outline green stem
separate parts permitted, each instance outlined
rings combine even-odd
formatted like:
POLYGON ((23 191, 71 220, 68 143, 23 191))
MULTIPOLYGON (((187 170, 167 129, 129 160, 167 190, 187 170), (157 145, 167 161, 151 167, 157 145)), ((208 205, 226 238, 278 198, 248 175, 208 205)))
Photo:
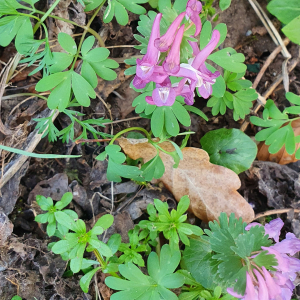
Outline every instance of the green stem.
MULTIPOLYGON (((94 249, 93 251, 96 257, 102 268, 105 268, 107 264, 106 263, 103 259, 102 257, 98 251, 99 250, 94 249)), ((109 273, 114 277, 118 278, 122 278, 119 275, 114 272, 109 273)))
POLYGON ((144 129, 140 127, 132 127, 121 131, 115 135, 113 139, 110 141, 109 145, 112 145, 117 138, 122 135, 126 133, 127 132, 135 130, 141 131, 145 134, 148 139, 148 140, 152 140, 151 137, 151 135, 144 129))
POLYGON ((88 31, 88 29, 102 7, 106 1, 107 0, 103 0, 103 1, 94 13, 93 15, 86 26, 87 27, 84 31, 81 38, 77 51, 77 52, 74 58, 73 64, 71 68, 71 70, 74 70, 75 64, 77 60, 83 43, 86 35, 88 31))
POLYGON ((26 96, 33 96, 38 97, 47 101, 47 98, 41 95, 33 93, 21 93, 19 94, 15 94, 2 97, 2 100, 6 100, 17 97, 26 96))
POLYGON ((18 15, 25 16, 27 17, 36 19, 39 23, 40 22, 40 18, 37 17, 29 14, 21 13, 18 12, 18 15))
POLYGON ((34 32, 35 33, 39 27, 41 23, 43 23, 46 19, 51 13, 59 3, 60 1, 61 0, 56 0, 46 13, 44 15, 40 21, 36 24, 33 30, 34 32))
MULTIPOLYGON (((89 27, 83 25, 77 24, 77 23, 67 19, 62 18, 58 16, 53 15, 49 14, 51 15, 47 16, 61 21, 66 22, 73 25, 81 28, 85 30, 89 30, 87 31, 92 34, 99 42, 99 44, 101 47, 105 47, 105 45, 102 39, 98 33, 94 30, 89 27)), ((37 10, 36 9, 36 13, 42 14, 46 14, 44 12, 37 10)))

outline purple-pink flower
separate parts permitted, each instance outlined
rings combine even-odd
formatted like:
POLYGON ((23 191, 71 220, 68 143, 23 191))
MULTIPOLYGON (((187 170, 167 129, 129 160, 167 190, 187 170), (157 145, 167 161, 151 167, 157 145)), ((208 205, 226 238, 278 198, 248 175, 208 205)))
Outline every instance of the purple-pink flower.
MULTIPOLYGON (((276 241, 274 242, 279 242, 279 240, 280 232, 284 224, 284 222, 279 218, 276 219, 271 221, 264 226, 265 230, 265 233, 269 235, 269 238, 272 238, 276 241)), ((248 224, 245 229, 248 230, 252 227, 257 226, 263 226, 259 223, 255 222, 248 224)))
POLYGON ((199 35, 200 31, 201 31, 202 25, 201 20, 199 15, 202 10, 202 3, 197 0, 189 0, 187 4, 186 13, 186 17, 187 19, 192 21, 195 24, 196 28, 195 36, 199 35))
POLYGON ((169 78, 165 78, 167 79, 161 84, 156 84, 156 88, 154 90, 152 94, 152 97, 148 96, 146 98, 146 102, 153 105, 160 106, 171 106, 174 104, 176 97, 176 92, 174 88, 172 86, 171 82, 169 78))
POLYGON ((185 13, 183 12, 177 17, 168 29, 166 33, 161 37, 157 38, 155 41, 155 45, 157 49, 161 52, 165 52, 169 49, 173 42, 175 38, 175 35, 183 19, 184 19, 185 13))
MULTIPOLYGON (((300 269, 300 260, 288 255, 294 255, 295 253, 300 251, 300 241, 293 233, 287 233, 286 238, 280 242, 279 241, 280 231, 284 224, 281 219, 276 219, 265 225, 265 231, 269 236, 269 238, 273 238, 276 242, 275 244, 269 247, 261 247, 263 251, 267 251, 269 255, 274 255, 277 261, 277 265, 273 266, 269 271, 264 266, 260 267, 251 261, 251 259, 257 256, 257 252, 253 257, 249 258, 250 265, 249 265, 246 277, 246 289, 244 295, 239 295, 231 288, 227 289, 228 293, 238 298, 245 300, 290 300, 292 296, 294 287, 293 281, 295 280, 300 269)), ((253 223, 246 226, 246 230, 248 230, 254 226, 262 226, 258 223, 253 223)))
MULTIPOLYGON (((183 96, 186 104, 191 105, 194 103, 195 89, 198 88, 199 94, 206 99, 212 94, 212 87, 220 73, 216 71, 214 73, 208 70, 205 64, 205 60, 218 44, 220 38, 220 34, 216 29, 212 35, 212 39, 201 52, 196 42, 189 42, 193 50, 193 58, 183 63, 180 54, 182 41, 185 31, 189 29, 192 24, 196 25, 196 36, 201 32, 201 20, 199 15, 202 9, 202 5, 200 1, 196 0, 189 0, 186 7, 186 11, 177 16, 164 35, 160 37, 160 23, 162 18, 162 14, 158 14, 154 20, 146 55, 141 59, 137 59, 136 75, 133 81, 133 86, 138 89, 144 89, 149 82, 153 82, 157 85, 153 91, 152 96, 147 96, 146 101, 150 104, 160 106, 169 106, 173 105, 177 96, 183 96), (183 78, 179 83, 171 84, 170 76, 182 77, 183 78), (181 24, 185 16, 189 22, 187 25, 181 24), (167 56, 161 56, 161 52, 167 52, 167 56), (163 60, 159 57, 165 57, 163 60)), ((190 37, 195 38, 195 36, 190 37)))

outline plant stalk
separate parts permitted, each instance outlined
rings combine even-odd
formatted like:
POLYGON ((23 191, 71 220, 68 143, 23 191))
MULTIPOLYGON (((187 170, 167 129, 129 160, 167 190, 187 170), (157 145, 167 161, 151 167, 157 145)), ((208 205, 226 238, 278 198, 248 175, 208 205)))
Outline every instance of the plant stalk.
MULTIPOLYGON (((105 47, 105 45, 100 35, 94 30, 89 27, 83 25, 77 24, 77 23, 67 19, 62 18, 58 16, 52 15, 51 14, 47 17, 49 17, 65 22, 81 28, 88 31, 90 33, 98 40, 99 44, 101 47, 105 47)), ((41 12, 43 11, 36 10, 37 13, 45 15, 47 13, 41 12)))
POLYGON ((96 10, 86 26, 86 28, 83 33, 78 47, 77 52, 74 59, 73 64, 71 68, 71 70, 74 70, 75 64, 79 56, 80 51, 86 35, 88 31, 88 29, 102 7, 106 1, 107 0, 104 0, 96 10))
POLYGON ((44 15, 38 23, 36 23, 36 25, 34 27, 33 31, 36 32, 39 27, 46 19, 51 13, 59 3, 60 1, 61 0, 56 0, 46 13, 44 15))
POLYGON ((151 137, 151 135, 144 129, 140 127, 130 127, 132 128, 128 128, 124 130, 123 130, 116 134, 109 144, 110 145, 112 145, 117 138, 127 132, 135 130, 141 131, 145 134, 148 139, 148 140, 152 140, 151 137))

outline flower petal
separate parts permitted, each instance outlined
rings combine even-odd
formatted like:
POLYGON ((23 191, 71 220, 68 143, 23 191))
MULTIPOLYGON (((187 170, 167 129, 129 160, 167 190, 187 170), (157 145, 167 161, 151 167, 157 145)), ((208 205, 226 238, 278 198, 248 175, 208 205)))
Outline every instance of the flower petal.
POLYGON ((246 276, 246 289, 245 293, 244 300, 262 300, 258 298, 257 292, 255 288, 251 277, 247 271, 246 276))
POLYGON ((204 63, 207 58, 215 48, 217 45, 220 39, 220 34, 218 30, 214 30, 212 34, 212 37, 210 41, 206 47, 196 56, 192 64, 192 65, 195 69, 199 69, 202 64, 204 63))
POLYGON ((266 284, 268 291, 269 294, 271 299, 277 299, 275 298, 279 295, 281 295, 281 291, 280 287, 276 284, 273 278, 269 272, 268 272, 264 266, 262 268, 266 284))
MULTIPOLYGON (((273 238, 276 242, 279 242, 279 238, 281 230, 284 224, 284 222, 279 218, 276 219, 271 221, 267 224, 266 223, 264 227, 265 229, 265 233, 269 235, 269 238, 273 238)), ((300 251, 299 249, 298 251, 300 251)))
POLYGON ((298 252, 300 251, 300 241, 295 235, 291 233, 287 233, 286 237, 287 238, 281 241, 282 242, 277 243, 271 247, 280 253, 287 253, 291 255, 293 255, 298 252))
POLYGON ((154 43, 157 49, 161 52, 166 52, 172 44, 174 40, 175 36, 175 34, 183 19, 185 15, 185 12, 183 12, 176 18, 170 26, 165 34, 161 37, 156 39, 154 43))
POLYGON ((269 295, 267 286, 265 281, 261 274, 255 269, 253 269, 253 271, 255 274, 258 280, 259 285, 258 290, 258 296, 259 300, 269 300, 269 295))
POLYGON ((175 38, 174 42, 168 55, 163 64, 163 67, 166 72, 173 75, 177 74, 180 68, 180 47, 184 32, 184 30, 185 26, 183 24, 178 31, 175 38))

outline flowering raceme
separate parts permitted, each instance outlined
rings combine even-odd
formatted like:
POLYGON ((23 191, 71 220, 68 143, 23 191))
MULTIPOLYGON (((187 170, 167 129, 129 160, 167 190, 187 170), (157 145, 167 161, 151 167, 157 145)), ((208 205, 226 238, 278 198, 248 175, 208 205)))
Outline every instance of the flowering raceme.
POLYGON ((158 13, 154 21, 146 53, 142 59, 137 59, 137 64, 136 75, 133 81, 134 88, 141 89, 151 82, 155 82, 156 87, 153 91, 152 96, 146 96, 147 103, 158 106, 172 106, 177 96, 182 96, 187 105, 193 105, 196 87, 201 96, 206 99, 212 94, 212 85, 216 82, 216 78, 221 75, 217 71, 213 73, 206 68, 205 61, 218 44, 220 39, 220 33, 216 30, 213 31, 211 40, 201 52, 197 42, 189 41, 193 51, 193 56, 187 61, 182 64, 180 56, 180 49, 184 33, 193 25, 195 25, 195 35, 190 37, 194 39, 200 33, 202 25, 201 20, 199 15, 202 9, 202 5, 200 1, 196 0, 188 0, 186 8, 186 12, 179 14, 170 26, 164 35, 160 37, 160 24, 162 17, 162 13, 158 13), (172 84, 170 76, 182 78, 180 82, 172 84), (164 61, 160 60, 161 52, 166 52, 164 61))
MULTIPOLYGON (((292 296, 293 290, 295 287, 293 282, 296 278, 297 274, 300 270, 300 260, 290 256, 300 251, 300 241, 293 233, 287 233, 286 238, 280 242, 279 241, 280 231, 284 224, 281 219, 276 219, 265 225, 265 233, 269 235, 269 238, 273 238, 276 242, 275 244, 269 247, 262 247, 262 251, 267 251, 268 254, 275 255, 278 264, 268 271, 265 267, 259 267, 255 264, 251 262, 251 258, 249 259, 250 263, 246 276, 246 289, 244 295, 239 295, 230 288, 226 291, 235 297, 245 300, 290 300, 292 296)), ((254 226, 263 226, 258 223, 252 223, 247 226, 246 229, 247 230, 254 226)), ((252 257, 253 259, 257 254, 252 257)))

